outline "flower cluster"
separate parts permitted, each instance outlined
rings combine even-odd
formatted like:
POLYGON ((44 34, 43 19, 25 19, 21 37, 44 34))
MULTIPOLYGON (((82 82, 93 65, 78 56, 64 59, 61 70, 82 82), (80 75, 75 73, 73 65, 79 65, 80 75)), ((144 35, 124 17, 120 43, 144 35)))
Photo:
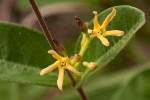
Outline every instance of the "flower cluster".
MULTIPOLYGON (((81 29, 82 33, 81 50, 80 48, 79 54, 77 54, 73 57, 69 58, 68 56, 63 57, 59 55, 53 50, 48 51, 48 53, 52 54, 52 55, 57 61, 51 65, 46 68, 41 70, 40 75, 43 75, 47 73, 52 71, 58 67, 59 73, 57 83, 59 89, 62 90, 64 75, 64 73, 65 69, 66 69, 78 75, 80 75, 83 73, 76 70, 76 69, 79 65, 81 61, 82 57, 87 49, 89 44, 92 39, 96 37, 97 38, 101 41, 103 45, 108 46, 109 46, 109 41, 104 37, 109 36, 121 36, 125 33, 122 31, 118 30, 114 30, 106 31, 106 29, 109 23, 113 18, 116 14, 116 9, 114 8, 113 7, 112 11, 106 18, 102 24, 103 25, 100 25, 98 19, 98 15, 96 11, 93 11, 94 15, 95 15, 93 23, 94 25, 93 29, 88 29, 88 27, 86 32, 86 28, 87 24, 84 24, 82 25, 81 21, 76 17, 77 22, 81 29)), ((98 65, 94 62, 89 62, 83 61, 83 65, 90 69, 90 70, 94 70, 97 66, 98 65)))

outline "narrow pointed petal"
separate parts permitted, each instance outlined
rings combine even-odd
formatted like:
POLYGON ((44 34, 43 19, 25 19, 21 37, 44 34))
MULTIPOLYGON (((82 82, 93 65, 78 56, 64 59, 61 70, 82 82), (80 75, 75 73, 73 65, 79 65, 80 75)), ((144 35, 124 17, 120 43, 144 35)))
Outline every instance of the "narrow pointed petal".
POLYGON ((65 68, 75 73, 76 74, 81 75, 83 73, 78 71, 75 69, 75 68, 69 65, 65 68))
POLYGON ((109 23, 113 18, 116 14, 116 10, 117 9, 113 8, 111 13, 107 16, 103 23, 101 27, 102 29, 106 29, 106 28, 109 23))
POLYGON ((124 32, 123 31, 115 30, 110 30, 112 31, 107 31, 103 34, 101 35, 106 36, 120 36, 124 35, 124 32))
POLYGON ((98 35, 97 38, 99 38, 101 41, 103 45, 108 46, 109 46, 109 42, 106 38, 101 35, 98 35))
POLYGON ((98 21, 98 15, 96 11, 93 11, 94 15, 95 13, 94 24, 94 29, 96 29, 100 27, 100 25, 98 21))
POLYGON ((60 67, 59 68, 59 73, 57 83, 59 90, 61 90, 62 92, 63 88, 62 90, 64 76, 64 68, 60 67))
POLYGON ((40 75, 43 75, 47 73, 52 71, 53 70, 58 66, 59 66, 60 62, 59 64, 59 61, 56 61, 55 63, 51 65, 46 68, 41 70, 40 75))
POLYGON ((57 54, 54 50, 49 50, 48 53, 51 54, 52 54, 52 55, 55 59, 60 60, 63 58, 57 54))

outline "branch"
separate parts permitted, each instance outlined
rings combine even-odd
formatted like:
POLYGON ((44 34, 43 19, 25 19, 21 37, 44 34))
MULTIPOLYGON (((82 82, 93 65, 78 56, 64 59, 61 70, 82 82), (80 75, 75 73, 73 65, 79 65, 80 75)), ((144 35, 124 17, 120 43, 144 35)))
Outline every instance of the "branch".
MULTIPOLYGON (((61 54, 57 48, 54 42, 53 43, 53 39, 50 32, 49 31, 47 26, 42 16, 41 15, 41 14, 34 0, 29 0, 30 3, 34 12, 36 15, 40 24, 45 35, 49 43, 53 50, 54 49, 57 53, 61 54)), ((82 88, 80 87, 81 88, 77 88, 77 90, 80 95, 82 99, 83 100, 87 100, 87 99, 84 92, 82 88)), ((67 73, 69 77, 72 82, 73 87, 75 87, 77 83, 76 82, 74 78, 68 70, 67 73)))
POLYGON ((42 29, 45 34, 45 38, 46 37, 48 41, 50 46, 56 51, 58 52, 57 48, 53 41, 53 39, 51 35, 50 31, 49 31, 47 26, 46 23, 41 15, 39 10, 34 0, 29 0, 30 3, 32 8, 38 19, 40 25, 42 29))

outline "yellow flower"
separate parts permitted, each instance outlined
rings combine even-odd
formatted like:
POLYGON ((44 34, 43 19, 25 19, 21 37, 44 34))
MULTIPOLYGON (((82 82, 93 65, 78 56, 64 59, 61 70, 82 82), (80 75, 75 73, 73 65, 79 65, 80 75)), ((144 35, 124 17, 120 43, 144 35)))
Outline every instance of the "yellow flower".
POLYGON ((82 72, 78 72, 75 68, 70 65, 70 59, 67 57, 62 57, 59 55, 53 50, 49 50, 48 53, 51 54, 52 54, 52 55, 56 60, 57 58, 57 61, 51 65, 46 68, 41 70, 40 75, 43 75, 47 73, 52 71, 53 70, 57 67, 58 67, 59 73, 57 83, 59 89, 62 90, 63 81, 64 77, 64 70, 67 69, 75 73, 80 75, 81 73, 82 72))
POLYGON ((109 23, 113 18, 116 14, 116 10, 117 9, 113 8, 111 13, 107 16, 102 25, 99 24, 98 19, 98 15, 96 11, 93 11, 94 15, 95 13, 94 24, 94 29, 92 29, 94 30, 88 29, 88 33, 93 33, 91 35, 98 38, 102 43, 103 44, 106 46, 109 46, 109 42, 105 36, 121 36, 125 33, 122 31, 118 30, 114 30, 106 31, 106 28, 109 23))

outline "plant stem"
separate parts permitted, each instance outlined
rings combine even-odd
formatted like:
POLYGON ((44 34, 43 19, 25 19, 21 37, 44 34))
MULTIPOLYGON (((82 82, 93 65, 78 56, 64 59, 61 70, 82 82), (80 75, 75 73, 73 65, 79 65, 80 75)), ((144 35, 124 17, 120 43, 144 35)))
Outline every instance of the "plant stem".
POLYGON ((54 42, 53 43, 53 39, 49 30, 46 24, 46 23, 43 18, 39 10, 35 1, 33 0, 29 0, 30 3, 32 8, 38 19, 40 25, 42 29, 45 34, 46 39, 47 37, 48 42, 51 47, 52 48, 56 51, 58 52, 58 49, 57 51, 56 46, 54 42))
MULTIPOLYGON (((84 45, 81 45, 81 50, 80 48, 79 55, 81 55, 83 57, 85 52, 86 52, 87 49, 89 44, 93 38, 87 38, 86 36, 86 42, 85 40, 84 45)), ((78 63, 77 61, 74 66, 77 68, 79 65, 81 61, 81 59, 78 63)))
MULTIPOLYGON (((78 87, 80 88, 76 88, 79 94, 82 99, 83 100, 88 100, 82 88, 83 87, 78 87)), ((72 86, 75 87, 77 83, 76 82, 72 75, 71 74, 68 70, 66 70, 67 74, 72 82, 72 86)))
MULTIPOLYGON (((49 31, 45 21, 44 20, 36 4, 34 0, 29 0, 30 3, 33 10, 37 17, 41 27, 42 27, 42 29, 49 43, 53 50, 54 49, 57 53, 61 54, 57 48, 54 42, 53 43, 53 39, 50 32, 49 31)), ((77 90, 80 95, 82 99, 83 100, 87 100, 87 98, 82 88, 83 87, 79 87, 78 89, 77 87, 77 90)), ((77 83, 76 82, 74 78, 68 70, 66 70, 67 74, 72 82, 72 86, 75 87, 77 83)))
MULTIPOLYGON (((87 37, 85 33, 82 33, 81 47, 80 52, 79 50, 79 54, 82 58, 83 57, 85 52, 86 52, 87 49, 89 44, 94 37, 87 37)), ((76 69, 80 64, 81 62, 81 58, 80 61, 79 61, 72 63, 72 67, 73 65, 76 69)), ((74 57, 73 61, 75 59, 74 57)))

